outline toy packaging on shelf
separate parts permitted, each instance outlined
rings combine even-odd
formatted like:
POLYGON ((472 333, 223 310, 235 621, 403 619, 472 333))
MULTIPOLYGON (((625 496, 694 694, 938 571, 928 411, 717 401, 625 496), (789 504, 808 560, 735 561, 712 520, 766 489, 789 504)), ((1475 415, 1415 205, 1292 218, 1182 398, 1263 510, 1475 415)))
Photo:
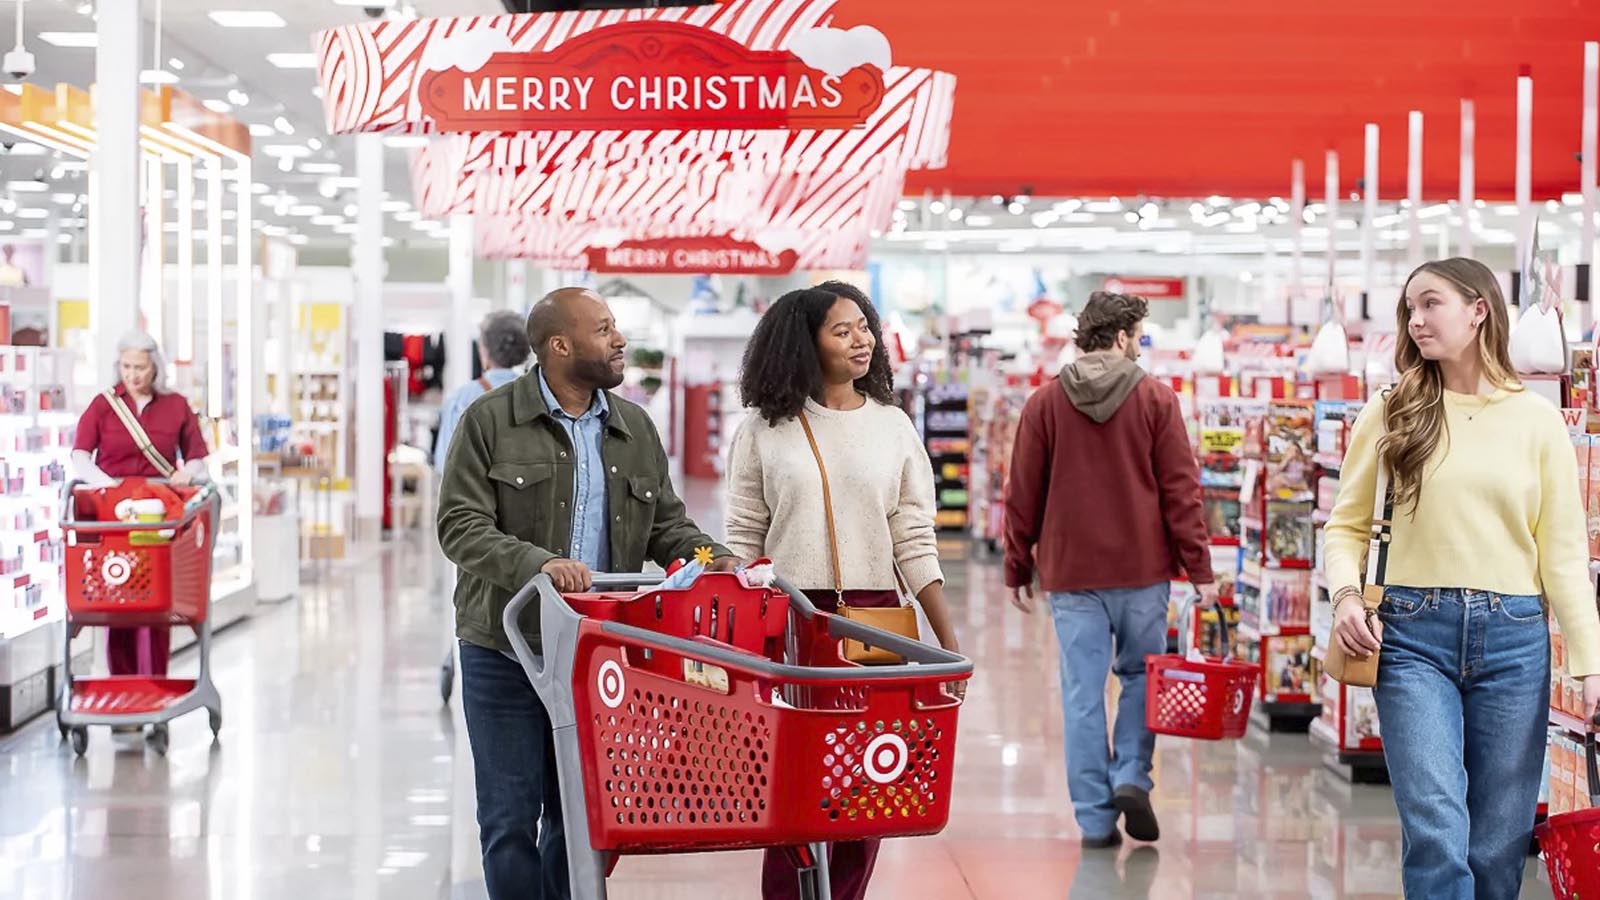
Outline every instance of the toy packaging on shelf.
POLYGON ((75 439, 76 417, 70 410, 70 361, 67 351, 10 345, 0 347, 0 391, 6 408, 0 414, 0 583, 6 592, 0 596, 0 642, 33 629, 60 616, 65 549, 59 523, 61 491, 68 477, 65 464, 75 439))
POLYGON ((969 498, 968 480, 970 475, 972 442, 970 433, 969 392, 967 385, 956 382, 930 384, 924 391, 923 431, 936 480, 936 527, 943 529, 965 529, 969 520, 969 498))

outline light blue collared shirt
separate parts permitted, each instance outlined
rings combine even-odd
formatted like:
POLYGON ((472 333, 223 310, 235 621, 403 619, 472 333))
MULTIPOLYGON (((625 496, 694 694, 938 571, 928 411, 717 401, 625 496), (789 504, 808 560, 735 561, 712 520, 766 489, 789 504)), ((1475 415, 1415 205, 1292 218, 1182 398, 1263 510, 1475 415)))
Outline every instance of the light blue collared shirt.
POLYGON ((575 463, 571 547, 569 558, 582 562, 595 572, 609 572, 610 560, 607 484, 602 456, 602 448, 609 408, 605 393, 597 390, 589 408, 581 417, 573 418, 560 405, 550 388, 541 369, 538 376, 541 393, 552 417, 562 426, 572 445, 575 463))
MULTIPOLYGON (((437 472, 443 472, 453 434, 459 424, 461 417, 474 401, 486 393, 479 381, 474 379, 456 390, 447 400, 442 410, 434 452, 434 466, 437 472)), ((515 380, 519 375, 514 369, 496 368, 484 371, 483 376, 490 384, 491 390, 515 380)))

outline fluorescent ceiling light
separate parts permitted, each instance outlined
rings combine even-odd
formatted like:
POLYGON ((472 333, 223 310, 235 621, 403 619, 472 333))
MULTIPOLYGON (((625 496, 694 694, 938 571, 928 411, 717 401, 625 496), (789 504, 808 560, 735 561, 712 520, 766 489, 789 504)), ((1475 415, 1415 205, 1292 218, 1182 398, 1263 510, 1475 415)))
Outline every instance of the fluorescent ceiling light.
POLYGON ((281 28, 286 26, 285 20, 275 12, 264 10, 219 10, 210 12, 209 16, 214 23, 222 27, 235 28, 281 28))
POLYGON ((56 193, 51 196, 52 202, 60 204, 71 204, 79 201, 79 195, 71 193, 56 193))
POLYGON ((252 137, 267 137, 277 135, 276 131, 272 126, 258 123, 249 125, 249 132, 252 137))
POLYGON ((288 239, 291 244, 298 246, 302 246, 309 243, 309 239, 307 236, 296 233, 288 235, 288 239))
POLYGON ((252 193, 258 195, 270 193, 272 189, 268 184, 257 182, 252 185, 252 193))
POLYGON ((395 135, 384 138, 385 146, 392 148, 403 149, 424 147, 428 145, 430 139, 423 135, 395 135))
POLYGON ((175 71, 182 71, 185 67, 183 61, 178 58, 174 57, 169 59, 168 66, 175 71))
POLYGON ((24 219, 45 219, 49 218, 50 214, 49 210, 34 208, 27 208, 23 209, 19 209, 15 214, 17 218, 24 219))
POLYGON ((343 224, 344 220, 343 216, 328 214, 313 216, 310 220, 311 224, 319 226, 334 226, 343 224))
POLYGON ((297 53, 284 52, 286 53, 270 53, 266 55, 267 61, 272 65, 281 69, 311 69, 316 67, 316 54, 311 52, 297 53))
POLYGON ((230 112, 232 108, 227 102, 220 100, 212 99, 208 99, 202 102, 206 108, 214 112, 221 114, 226 114, 230 112))
POLYGON ((49 190, 49 185, 43 181, 30 179, 28 180, 21 180, 11 181, 7 183, 7 187, 16 192, 44 192, 49 190))
POLYGON ((383 212, 390 213, 397 213, 410 209, 410 204, 402 200, 387 201, 382 204, 381 208, 383 212))
POLYGON ((321 215, 323 211, 321 206, 310 204, 302 204, 291 206, 286 213, 291 216, 302 217, 308 217, 321 215))
POLYGON ((140 73, 140 84, 176 84, 180 79, 175 73, 162 69, 147 69, 140 73))
POLYGON ((418 222, 421 218, 420 212, 412 210, 395 213, 394 218, 400 222, 418 222))
POLYGON ((96 48, 98 43, 97 33, 93 31, 76 32, 72 31, 45 31, 38 34, 39 39, 54 46, 66 48, 96 48))
POLYGON ((336 174, 342 172, 342 167, 337 163, 322 163, 308 162, 303 164, 299 167, 301 172, 309 174, 336 174))
POLYGON ((269 156, 288 157, 296 157, 309 156, 312 151, 303 145, 297 144, 273 144, 261 147, 261 152, 269 156))

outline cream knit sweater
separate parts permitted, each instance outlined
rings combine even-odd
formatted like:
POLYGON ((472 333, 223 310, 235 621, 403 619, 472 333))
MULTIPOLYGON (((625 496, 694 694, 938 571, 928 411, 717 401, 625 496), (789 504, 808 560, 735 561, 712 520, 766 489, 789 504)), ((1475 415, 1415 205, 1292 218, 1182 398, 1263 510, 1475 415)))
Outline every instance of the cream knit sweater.
MULTIPOLYGON (((892 564, 897 562, 913 594, 943 577, 937 557, 934 484, 929 457, 912 422, 902 410, 869 400, 861 409, 847 411, 830 410, 808 400, 805 411, 825 461, 829 479, 845 590, 889 590, 896 587, 892 564)), ((730 453, 726 524, 728 549, 745 558, 771 557, 780 575, 801 588, 830 588, 835 585, 819 471, 802 427, 796 418, 771 426, 757 414, 750 415, 735 435, 730 453)))

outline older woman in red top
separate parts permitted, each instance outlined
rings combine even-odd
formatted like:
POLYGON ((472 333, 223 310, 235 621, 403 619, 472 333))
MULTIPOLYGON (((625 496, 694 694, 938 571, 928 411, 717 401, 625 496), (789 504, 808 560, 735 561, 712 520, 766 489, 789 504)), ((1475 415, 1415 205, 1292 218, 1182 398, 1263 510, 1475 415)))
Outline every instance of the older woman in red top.
MULTIPOLYGON (((182 486, 205 479, 203 459, 208 452, 196 415, 183 395, 167 391, 164 361, 154 338, 136 331, 118 341, 117 386, 93 399, 79 420, 72 458, 76 477, 92 485, 105 485, 127 477, 164 478, 182 486), (135 431, 142 431, 148 440, 141 442, 135 431), (111 404, 120 404, 124 411, 121 415, 111 404)), ((169 652, 169 631, 166 627, 109 628, 108 662, 111 675, 166 675, 169 652)))

